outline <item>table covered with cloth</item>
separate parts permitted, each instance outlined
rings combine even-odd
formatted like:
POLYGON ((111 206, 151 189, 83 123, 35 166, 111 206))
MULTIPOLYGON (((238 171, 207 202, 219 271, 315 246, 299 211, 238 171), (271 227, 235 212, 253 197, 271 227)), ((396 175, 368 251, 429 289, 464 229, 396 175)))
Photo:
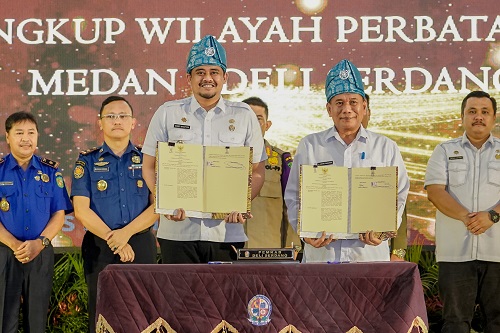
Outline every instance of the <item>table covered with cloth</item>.
POLYGON ((200 333, 215 332, 280 332, 403 333, 427 332, 427 317, 423 292, 417 265, 407 262, 377 262, 372 263, 310 264, 204 264, 182 265, 109 265, 99 276, 99 290, 97 306, 98 332, 178 332, 200 333))

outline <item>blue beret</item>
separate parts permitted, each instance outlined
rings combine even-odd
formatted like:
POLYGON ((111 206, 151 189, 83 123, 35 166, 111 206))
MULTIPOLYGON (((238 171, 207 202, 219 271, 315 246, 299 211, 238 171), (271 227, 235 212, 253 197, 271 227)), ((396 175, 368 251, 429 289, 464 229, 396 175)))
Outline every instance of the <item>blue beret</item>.
POLYGON ((360 95, 365 98, 364 88, 360 72, 349 60, 343 59, 329 71, 326 78, 325 89, 326 98, 328 103, 334 96, 344 93, 355 93, 360 95))
POLYGON ((221 67, 224 72, 226 72, 227 65, 226 52, 222 45, 211 35, 207 35, 197 43, 193 45, 189 53, 187 61, 186 70, 189 74, 193 68, 204 65, 213 65, 221 67))

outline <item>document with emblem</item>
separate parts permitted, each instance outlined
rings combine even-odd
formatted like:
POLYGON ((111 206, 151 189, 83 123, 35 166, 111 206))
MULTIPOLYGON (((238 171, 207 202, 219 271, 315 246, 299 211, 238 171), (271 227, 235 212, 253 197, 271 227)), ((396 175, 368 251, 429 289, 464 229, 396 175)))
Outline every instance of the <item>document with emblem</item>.
POLYGON ((248 147, 238 147, 206 146, 191 144, 163 142, 158 142, 157 151, 157 180, 155 192, 155 212, 162 214, 173 214, 176 209, 181 208, 185 210, 188 217, 223 219, 228 213, 235 211, 246 213, 250 211, 251 195, 252 149, 248 147))
POLYGON ((360 233, 364 233, 368 230, 379 232, 382 238, 394 237, 397 230, 397 203, 398 185, 397 167, 364 167, 352 168, 333 166, 322 166, 302 165, 300 171, 299 207, 298 228, 300 236, 315 238, 320 237, 323 230, 328 235, 333 234, 336 239, 357 239, 360 233))

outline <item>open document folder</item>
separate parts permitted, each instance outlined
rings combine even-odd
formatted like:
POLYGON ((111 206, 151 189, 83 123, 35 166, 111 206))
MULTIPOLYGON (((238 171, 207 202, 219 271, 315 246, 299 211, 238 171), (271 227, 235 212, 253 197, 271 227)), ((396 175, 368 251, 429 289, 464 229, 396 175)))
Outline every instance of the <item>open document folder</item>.
POLYGON ((318 238, 324 230, 327 235, 334 234, 334 238, 347 239, 357 239, 360 233, 364 233, 368 230, 373 230, 380 233, 380 238, 386 238, 395 236, 397 229, 397 210, 398 182, 397 167, 364 167, 352 168, 333 166, 323 166, 301 165, 300 172, 300 179, 298 228, 300 237, 318 238))
POLYGON ((158 142, 157 148, 156 163, 155 213, 164 214, 173 214, 176 209, 181 208, 185 210, 188 217, 223 219, 227 214, 233 211, 244 213, 250 212, 251 198, 252 147, 242 147, 206 146, 194 144, 163 142, 158 142))

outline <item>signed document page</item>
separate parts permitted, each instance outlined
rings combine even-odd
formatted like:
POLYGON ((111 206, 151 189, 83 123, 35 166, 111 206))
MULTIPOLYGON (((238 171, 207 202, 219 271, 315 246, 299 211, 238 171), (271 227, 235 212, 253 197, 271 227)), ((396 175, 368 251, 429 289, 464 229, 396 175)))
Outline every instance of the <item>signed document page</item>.
POLYGON ((348 233, 348 211, 349 193, 348 168, 331 166, 320 166, 302 165, 301 170, 300 195, 299 228, 301 237, 319 237, 322 231, 329 233, 348 233))
POLYGON ((205 147, 201 145, 178 143, 158 142, 156 170, 157 180, 155 194, 155 212, 161 214, 174 214, 176 209, 181 208, 185 209, 187 217, 210 218, 223 219, 227 213, 234 211, 246 213, 250 210, 251 196, 251 147, 221 147, 215 146, 205 147))
POLYGON ((204 204, 203 199, 203 146, 199 145, 176 143, 158 142, 157 155, 157 177, 155 203, 156 212, 162 214, 174 214, 174 209, 183 208, 188 216, 202 217, 197 212, 202 212, 204 204))
POLYGON ((205 149, 205 186, 204 195, 205 203, 204 212, 210 212, 217 215, 226 215, 234 210, 243 213, 250 211, 251 195, 251 178, 252 166, 250 158, 252 155, 250 147, 235 147, 207 146, 205 149))
POLYGON ((398 191, 397 182, 398 178, 397 171, 397 167, 389 167, 355 168, 351 169, 351 232, 364 232, 371 230, 382 232, 389 231, 397 231, 397 199, 398 191))
POLYGON ((371 230, 382 233, 393 232, 397 231, 397 167, 368 167, 352 168, 333 166, 322 166, 302 165, 300 171, 299 210, 298 225, 299 235, 303 237, 320 238, 323 230, 328 235, 333 234, 336 239, 357 239, 361 233, 371 230))

